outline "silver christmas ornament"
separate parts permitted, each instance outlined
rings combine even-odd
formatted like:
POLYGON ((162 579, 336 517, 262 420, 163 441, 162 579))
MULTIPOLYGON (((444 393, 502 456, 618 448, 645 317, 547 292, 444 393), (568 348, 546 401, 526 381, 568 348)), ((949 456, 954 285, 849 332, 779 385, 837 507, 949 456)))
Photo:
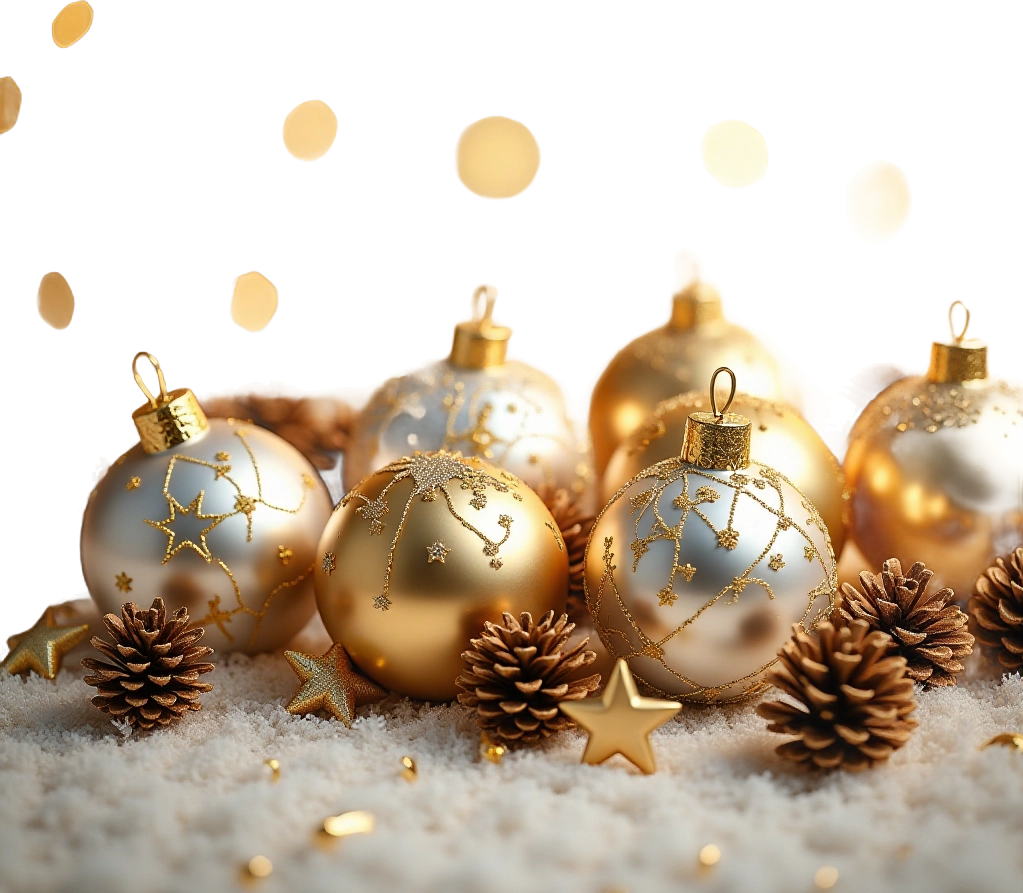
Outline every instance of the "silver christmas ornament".
POLYGON ((190 389, 168 392, 157 360, 142 352, 155 365, 161 393, 155 398, 134 373, 149 402, 133 414, 141 441, 116 460, 90 495, 83 519, 81 538, 82 568, 90 594, 102 613, 118 613, 123 602, 147 602, 160 595, 170 610, 185 606, 195 622, 207 628, 204 640, 219 652, 272 650, 284 644, 303 627, 314 612, 313 571, 319 537, 331 513, 331 500, 316 470, 293 446, 270 432, 244 421, 207 418, 190 389))

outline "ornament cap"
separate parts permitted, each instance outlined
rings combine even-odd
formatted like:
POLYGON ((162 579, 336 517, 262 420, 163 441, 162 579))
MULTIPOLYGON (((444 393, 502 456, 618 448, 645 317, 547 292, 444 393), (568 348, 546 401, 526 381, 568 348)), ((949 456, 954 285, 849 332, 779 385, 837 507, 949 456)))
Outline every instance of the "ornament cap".
POLYGON ((147 352, 141 351, 133 358, 132 369, 135 380, 148 399, 148 403, 135 410, 132 414, 144 451, 151 454, 164 451, 201 435, 208 428, 208 420, 193 392, 187 388, 176 389, 168 392, 162 369, 157 359, 147 352), (154 396, 147 388, 137 368, 139 357, 147 358, 156 370, 159 384, 159 396, 154 396))
POLYGON ((932 342, 930 363, 927 375, 929 381, 933 383, 965 382, 987 378, 987 345, 978 339, 964 339, 970 320, 970 312, 962 302, 957 300, 949 308, 949 322, 953 341, 949 342, 932 342), (966 316, 961 329, 957 334, 952 315, 957 305, 963 309, 966 316))
POLYGON ((482 284, 473 294, 473 319, 456 325, 449 362, 453 365, 470 369, 479 369, 501 365, 506 361, 507 347, 511 334, 511 328, 495 325, 492 320, 492 314, 497 295, 497 288, 482 284))
POLYGON ((735 395, 736 383, 734 372, 727 367, 720 367, 712 374, 710 388, 711 412, 695 412, 690 414, 687 420, 681 457, 684 461, 701 468, 720 470, 736 470, 748 467, 750 462, 751 422, 744 416, 727 411, 735 395), (723 408, 718 410, 715 391, 716 378, 721 372, 725 372, 731 377, 731 391, 723 408))
POLYGON ((674 295, 671 318, 669 324, 672 328, 684 330, 693 329, 711 323, 724 320, 721 297, 716 288, 699 280, 695 280, 674 295))

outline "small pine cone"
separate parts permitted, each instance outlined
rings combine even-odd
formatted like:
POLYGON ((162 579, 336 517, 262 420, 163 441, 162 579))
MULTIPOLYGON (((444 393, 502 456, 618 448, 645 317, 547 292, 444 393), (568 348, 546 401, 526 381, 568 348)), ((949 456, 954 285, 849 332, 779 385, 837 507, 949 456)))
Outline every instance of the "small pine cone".
POLYGON ((913 364, 902 360, 869 360, 863 363, 863 368, 850 371, 848 385, 842 388, 849 407, 845 415, 841 418, 839 427, 843 434, 848 434, 852 424, 871 401, 881 393, 914 372, 913 364))
POLYGON ((91 644, 112 662, 108 663, 91 658, 84 658, 82 664, 95 673, 85 677, 85 683, 97 687, 99 694, 91 700, 100 710, 145 730, 168 725, 190 710, 200 710, 199 695, 212 689, 212 684, 199 681, 199 676, 212 671, 215 665, 201 661, 214 650, 205 646, 193 647, 205 632, 201 626, 189 627, 187 608, 179 608, 168 622, 163 599, 158 597, 147 611, 132 603, 123 604, 120 619, 114 614, 106 614, 102 621, 114 640, 112 644, 98 637, 91 638, 91 644))
POLYGON ((596 516, 580 507, 578 499, 565 489, 544 486, 536 491, 547 507, 558 526, 568 554, 569 572, 569 587, 567 603, 567 614, 573 618, 587 615, 583 583, 585 549, 596 516))
POLYGON ((927 587, 933 573, 920 562, 915 563, 904 576, 899 560, 892 558, 883 563, 882 573, 875 575, 865 571, 859 575, 861 592, 847 583, 843 584, 837 614, 847 624, 857 619, 866 621, 871 629, 887 633, 892 639, 891 651, 907 658, 907 673, 913 680, 932 686, 947 686, 956 684, 956 674, 964 669, 962 660, 972 652, 974 637, 967 629, 968 617, 953 602, 954 592, 947 588, 928 594, 927 587))
POLYGON ((906 674, 906 658, 888 653, 890 636, 878 631, 871 631, 867 621, 857 620, 837 629, 827 620, 816 627, 816 638, 794 625, 794 634, 779 653, 779 659, 767 676, 767 680, 797 701, 796 706, 783 700, 760 703, 756 713, 770 721, 769 731, 800 736, 795 740, 781 745, 775 750, 780 756, 799 762, 811 762, 822 769, 840 767, 855 771, 865 769, 887 759, 892 752, 906 743, 918 722, 909 715, 916 709, 913 680, 906 674))
POLYGON ((1001 665, 1009 670, 1020 670, 1023 666, 1023 547, 1018 547, 1008 555, 997 558, 994 566, 988 568, 976 581, 968 606, 971 620, 970 627, 980 644, 992 650, 1001 665))
POLYGON ((461 704, 475 708, 479 725, 495 739, 533 743, 575 725, 558 708, 559 702, 583 699, 600 685, 599 674, 576 680, 567 679, 580 667, 591 664, 596 658, 595 652, 584 650, 589 640, 584 639, 569 650, 563 650, 575 626, 564 613, 555 623, 553 611, 549 611, 536 626, 528 612, 522 613, 518 622, 508 613, 503 613, 503 625, 486 621, 482 637, 471 640, 472 648, 461 655, 469 667, 457 679, 457 685, 465 691, 457 696, 461 704))

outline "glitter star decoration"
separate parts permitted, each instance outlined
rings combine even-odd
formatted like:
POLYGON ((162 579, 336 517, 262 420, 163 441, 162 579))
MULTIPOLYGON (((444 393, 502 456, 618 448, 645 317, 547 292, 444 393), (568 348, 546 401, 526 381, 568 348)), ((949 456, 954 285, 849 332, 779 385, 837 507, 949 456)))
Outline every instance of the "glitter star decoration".
POLYGON ((697 569, 688 562, 686 564, 679 567, 678 570, 684 577, 687 582, 691 581, 697 569))
POLYGON ((208 563, 212 563, 212 555, 207 545, 206 536, 229 515, 223 514, 206 515, 201 512, 205 491, 201 489, 198 494, 187 506, 183 506, 173 497, 168 494, 166 496, 169 508, 169 516, 161 521, 144 519, 145 523, 164 533, 168 539, 164 558, 161 563, 165 564, 183 549, 189 548, 195 551, 208 563), (203 528, 197 537, 198 543, 193 539, 185 537, 178 541, 178 534, 173 525, 180 522, 179 518, 188 516, 201 521, 210 521, 211 523, 203 528))
POLYGON ((666 606, 670 607, 677 600, 678 596, 672 591, 670 587, 667 587, 658 592, 659 606, 666 606))
POLYGON ((379 701, 388 696, 386 691, 354 670, 351 660, 341 644, 336 644, 325 654, 319 658, 299 652, 285 650, 284 655, 302 684, 286 708, 293 715, 305 714, 324 709, 350 728, 358 706, 379 701))
POLYGON ((786 566, 783 559, 783 555, 780 553, 776 553, 771 556, 769 563, 770 570, 777 571, 786 566))
POLYGON ((426 547, 428 565, 437 562, 444 564, 447 555, 451 550, 441 542, 438 541, 426 547))
POLYGON ((336 557, 334 552, 328 552, 330 551, 324 553, 321 563, 321 570, 329 577, 332 572, 336 569, 336 557))
POLYGON ((808 562, 811 562, 815 559, 816 551, 813 546, 804 546, 804 553, 805 557, 808 562))
POLYGON ((278 557, 282 565, 287 566, 294 555, 293 550, 282 545, 278 546, 278 557))
POLYGON ((674 717, 683 706, 678 702, 640 696, 627 662, 619 658, 611 674, 602 697, 560 703, 559 708, 590 735, 581 761, 588 764, 599 764, 616 754, 620 754, 649 775, 657 769, 648 735, 656 728, 674 717))
POLYGON ((63 656, 88 635, 89 629, 88 625, 61 627, 56 625, 54 610, 51 606, 30 630, 11 637, 6 641, 10 650, 2 665, 12 675, 23 674, 34 671, 44 678, 54 680, 60 669, 63 656))
POLYGON ((128 593, 132 591, 132 578, 128 576, 124 571, 115 576, 115 585, 117 589, 123 593, 128 593))

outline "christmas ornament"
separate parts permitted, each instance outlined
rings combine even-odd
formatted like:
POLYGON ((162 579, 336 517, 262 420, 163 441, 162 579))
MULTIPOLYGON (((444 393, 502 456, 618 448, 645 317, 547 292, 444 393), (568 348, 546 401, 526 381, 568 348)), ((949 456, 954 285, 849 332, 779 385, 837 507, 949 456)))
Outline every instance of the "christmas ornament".
POLYGON ((966 629, 968 618, 952 601, 954 594, 950 589, 927 592, 927 586, 933 574, 922 562, 916 562, 904 576, 898 559, 890 559, 883 564, 882 573, 874 575, 864 570, 859 576, 861 591, 844 582, 841 589, 841 597, 836 606, 838 616, 848 624, 856 620, 866 621, 871 630, 879 630, 891 636, 890 652, 906 657, 908 677, 931 686, 947 686, 956 684, 955 674, 964 670, 962 660, 972 652, 974 637, 966 629))
POLYGON ((687 420, 681 458, 664 459, 634 477, 613 496, 596 519, 587 548, 585 582, 588 607, 603 644, 613 656, 626 659, 640 683, 659 695, 695 702, 730 702, 749 696, 763 688, 762 674, 772 665, 793 621, 809 630, 830 613, 837 584, 835 557, 825 523, 811 501, 777 470, 750 459, 751 426, 748 418, 717 408, 713 383, 720 371, 735 375, 723 367, 711 377, 711 412, 693 412, 687 420))
POLYGON ((110 662, 85 657, 81 664, 94 673, 83 680, 100 692, 91 702, 102 711, 143 730, 168 725, 188 712, 200 710, 199 695, 212 690, 213 685, 199 680, 199 676, 214 671, 214 665, 203 661, 214 649, 195 645, 205 632, 201 626, 190 626, 187 607, 178 608, 168 622, 163 598, 157 597, 147 611, 132 602, 122 605, 120 618, 111 612, 102 619, 113 640, 112 644, 96 636, 90 641, 110 662))
POLYGON ((355 707, 380 701, 387 696, 387 692, 356 672, 353 668, 350 659, 342 646, 336 644, 320 658, 294 651, 285 651, 284 656, 303 684, 286 707, 287 711, 294 715, 306 714, 321 710, 327 711, 350 728, 355 715, 355 707))
POLYGON ((781 757, 827 769, 840 767, 854 771, 866 769, 887 759, 894 751, 906 743, 918 722, 910 716, 916 708, 912 679, 906 674, 906 658, 889 654, 890 636, 879 631, 871 631, 867 621, 858 620, 836 630, 829 621, 821 623, 812 637, 795 624, 792 637, 781 650, 779 663, 768 673, 768 680, 797 702, 774 701, 757 704, 756 713, 770 721, 769 731, 799 736, 775 749, 781 757))
POLYGON ((986 348, 981 341, 965 340, 966 324, 949 343, 933 343, 928 375, 905 378, 882 391, 865 409, 852 429, 844 468, 851 496, 849 535, 870 564, 877 566, 890 555, 922 561, 934 571, 937 588, 950 587, 964 600, 984 570, 1023 539, 1023 407, 1019 390, 987 378, 986 348))
POLYGON ((723 317, 721 299, 717 290, 695 277, 691 261, 683 260, 679 265, 680 289, 673 299, 672 315, 668 324, 635 339, 617 354, 600 377, 592 394, 589 423, 597 475, 603 475, 614 451, 653 411, 658 403, 705 382, 716 367, 724 365, 735 370, 748 392, 769 399, 781 398, 782 392, 775 361, 751 333, 726 321, 723 317))
POLYGON ((58 626, 54 607, 49 607, 31 629, 8 638, 7 645, 10 650, 2 663, 3 668, 11 675, 21 675, 33 671, 44 678, 54 680, 61 667, 63 657, 89 634, 89 625, 58 626))
POLYGON ((315 470, 291 445, 260 427, 231 419, 208 419, 189 389, 168 392, 157 359, 143 352, 134 358, 147 357, 157 370, 161 394, 154 398, 135 371, 136 380, 150 402, 132 413, 142 441, 116 460, 90 496, 84 515, 81 538, 82 565, 88 589, 101 611, 117 610, 126 596, 137 591, 157 592, 171 607, 187 606, 219 652, 272 650, 282 645, 301 629, 314 610, 311 574, 317 540, 330 513, 330 496, 315 470))
POLYGON ((644 697, 640 696, 626 660, 618 659, 601 698, 562 703, 559 708, 590 735, 581 762, 596 765, 616 754, 621 754, 645 773, 652 774, 656 769, 654 757, 648 735, 656 728, 674 717, 683 706, 678 702, 644 697))
MULTIPOLYGON (((841 465, 817 433, 790 404, 736 392, 731 405, 732 411, 750 419, 752 426, 751 448, 757 459, 787 475, 818 509, 827 526, 836 555, 840 554, 844 543, 848 496, 841 465)), ((601 482, 602 501, 608 501, 620 487, 645 468, 676 455, 690 414, 695 411, 705 411, 710 407, 707 395, 701 392, 691 391, 660 402, 649 417, 614 451, 601 482)))
POLYGON ((508 470, 535 489, 543 485, 564 488, 577 495, 582 493, 591 474, 588 445, 579 443, 566 413, 560 389, 549 377, 523 363, 505 360, 511 329, 495 325, 491 319, 497 290, 483 285, 474 294, 474 319, 457 326, 450 356, 419 371, 387 382, 376 392, 356 419, 343 470, 346 491, 377 469, 413 451, 458 450, 508 470))
POLYGON ((970 628, 979 643, 991 652, 1005 670, 1018 671, 1023 667, 1023 546, 1004 556, 1000 556, 976 581, 973 594, 969 600, 970 628))
POLYGON ((333 640, 344 645, 355 664, 373 680, 390 690, 429 700, 452 700, 458 692, 455 680, 462 668, 460 656, 471 636, 487 620, 498 620, 504 612, 543 614, 564 609, 568 574, 566 549, 555 522, 538 496, 511 474, 472 457, 441 451, 400 458, 364 480, 340 502, 321 537, 315 583, 320 614, 333 640))
POLYGON ((533 743, 572 726, 571 722, 558 712, 558 703, 583 699, 600 685, 600 675, 590 675, 582 679, 572 679, 578 670, 594 662, 597 654, 586 650, 587 639, 568 648, 567 643, 575 627, 564 613, 555 623, 553 611, 549 611, 536 625, 527 611, 517 620, 506 612, 501 623, 485 622, 482 637, 470 640, 471 648, 461 655, 467 666, 456 682, 465 691, 458 696, 459 703, 476 709, 477 723, 495 739, 533 743))

